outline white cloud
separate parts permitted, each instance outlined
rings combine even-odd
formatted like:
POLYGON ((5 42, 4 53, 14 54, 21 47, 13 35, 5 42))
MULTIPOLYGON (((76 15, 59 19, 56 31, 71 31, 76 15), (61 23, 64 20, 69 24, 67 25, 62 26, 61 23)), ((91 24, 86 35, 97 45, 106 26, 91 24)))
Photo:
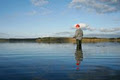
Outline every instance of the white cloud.
POLYGON ((33 10, 35 11, 32 11, 25 14, 27 15, 33 15, 37 14, 37 11, 33 10))
POLYGON ((25 13, 25 15, 31 16, 34 15, 47 15, 52 13, 52 11, 46 8, 42 7, 41 8, 30 11, 25 13))
POLYGON ((116 38, 120 37, 120 34, 112 33, 91 33, 93 34, 89 33, 91 34, 85 34, 84 37, 93 37, 106 38, 116 38))
MULTIPOLYGON (((106 29, 106 27, 100 28, 96 28, 92 27, 85 23, 79 23, 80 26, 82 30, 87 30, 93 32, 93 31, 106 32, 108 33, 113 32, 119 32, 120 31, 120 27, 115 27, 111 28, 107 27, 106 29)), ((75 28, 76 23, 72 28, 72 29, 76 29, 75 28)))
POLYGON ((70 8, 74 8, 81 9, 85 10, 94 11, 98 13, 109 13, 113 12, 120 11, 120 0, 72 0, 72 1, 69 5, 70 8))
POLYGON ((114 28, 100 28, 99 31, 102 32, 115 32, 120 31, 120 27, 116 27, 114 28))
MULTIPOLYGON (((92 31, 97 30, 94 28, 89 26, 88 24, 84 23, 79 23, 81 29, 83 30, 87 30, 92 31)), ((76 23, 73 27, 75 30, 75 27, 76 23)))
POLYGON ((49 3, 47 0, 31 0, 32 4, 36 6, 43 6, 49 3))
POLYGON ((52 13, 52 10, 46 8, 42 8, 37 12, 41 15, 47 15, 52 13))
POLYGON ((53 12, 49 9, 44 7, 44 5, 47 5, 49 3, 48 0, 31 0, 31 3, 35 6, 37 7, 32 11, 27 13, 27 15, 36 15, 34 14, 41 15, 46 15, 51 13, 53 12))

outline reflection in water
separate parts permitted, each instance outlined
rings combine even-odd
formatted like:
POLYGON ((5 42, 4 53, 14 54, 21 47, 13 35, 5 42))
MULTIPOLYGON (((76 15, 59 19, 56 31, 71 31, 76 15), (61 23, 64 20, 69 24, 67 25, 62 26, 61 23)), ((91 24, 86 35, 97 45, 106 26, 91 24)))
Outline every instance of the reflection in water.
POLYGON ((79 49, 77 48, 78 46, 76 48, 75 56, 76 62, 77 67, 76 70, 80 70, 79 69, 80 64, 83 59, 82 47, 81 49, 79 49))
POLYGON ((83 49, 77 50, 75 51, 74 49, 75 45, 73 44, 49 44, 39 43, 41 44, 35 43, 0 43, 0 80, 120 80, 120 44, 118 43, 83 43, 82 45, 83 49), (78 63, 77 64, 77 65, 74 64, 78 63), (83 59, 84 56, 84 61, 83 59), (76 69, 77 66, 77 71, 76 69), (82 61, 82 65, 81 63, 82 61), (80 71, 79 69, 80 67, 80 71))

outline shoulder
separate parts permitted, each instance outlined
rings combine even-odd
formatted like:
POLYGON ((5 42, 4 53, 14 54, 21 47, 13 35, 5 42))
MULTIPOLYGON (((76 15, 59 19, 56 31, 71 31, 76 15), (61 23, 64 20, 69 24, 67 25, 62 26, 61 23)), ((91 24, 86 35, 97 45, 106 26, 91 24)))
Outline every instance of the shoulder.
POLYGON ((78 31, 82 31, 81 27, 79 30, 78 28, 78 31))

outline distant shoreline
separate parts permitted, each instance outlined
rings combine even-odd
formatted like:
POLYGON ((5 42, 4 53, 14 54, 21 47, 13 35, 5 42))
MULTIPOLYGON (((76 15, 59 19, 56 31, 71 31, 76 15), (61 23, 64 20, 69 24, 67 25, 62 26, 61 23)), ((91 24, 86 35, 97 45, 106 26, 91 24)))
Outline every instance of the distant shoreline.
MULTIPOLYGON (((42 38, 10 38, 8 39, 0 38, 0 42, 32 42, 45 43, 76 43, 76 40, 74 38, 68 37, 44 37, 42 38)), ((120 42, 120 38, 103 38, 89 37, 84 37, 82 41, 84 43, 88 43, 101 42, 120 42)))

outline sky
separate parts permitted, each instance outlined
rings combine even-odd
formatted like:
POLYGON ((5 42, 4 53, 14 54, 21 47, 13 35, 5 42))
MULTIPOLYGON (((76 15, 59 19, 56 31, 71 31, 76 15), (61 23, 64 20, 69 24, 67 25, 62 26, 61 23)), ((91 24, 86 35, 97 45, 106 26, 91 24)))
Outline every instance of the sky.
POLYGON ((0 0, 0 38, 29 38, 48 37, 71 37, 73 36, 75 32, 75 29, 74 25, 76 24, 80 24, 81 28, 82 28, 84 33, 84 37, 120 37, 120 0, 0 0))

